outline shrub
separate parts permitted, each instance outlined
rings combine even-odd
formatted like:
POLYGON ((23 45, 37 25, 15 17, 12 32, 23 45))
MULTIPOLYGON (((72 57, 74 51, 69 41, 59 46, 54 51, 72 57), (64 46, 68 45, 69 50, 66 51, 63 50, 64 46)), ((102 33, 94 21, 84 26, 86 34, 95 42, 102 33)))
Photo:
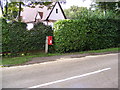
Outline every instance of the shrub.
POLYGON ((81 19, 79 20, 64 20, 56 22, 54 26, 54 30, 55 46, 56 51, 61 52, 66 52, 77 51, 88 50, 103 49, 112 47, 116 47, 117 46, 119 42, 115 42, 117 41, 119 36, 120 36, 120 32, 118 35, 119 28, 119 24, 115 22, 118 21, 119 23, 119 20, 103 19, 81 19))
POLYGON ((53 36, 53 31, 51 27, 49 26, 47 26, 42 23, 37 23, 39 24, 36 24, 32 30, 30 30, 29 38, 31 38, 31 40, 27 40, 30 42, 27 42, 33 44, 30 46, 31 48, 31 51, 33 47, 34 49, 35 50, 44 50, 45 46, 46 35, 47 36, 53 36), (31 46, 32 46, 32 47, 31 47, 31 46))
POLYGON ((88 20, 89 24, 87 27, 87 31, 88 35, 87 33, 86 49, 91 50, 99 49, 103 49, 113 47, 117 46, 116 45, 116 39, 118 38, 117 36, 117 32, 118 28, 116 27, 116 23, 109 19, 90 19, 88 20))
POLYGON ((9 49, 10 44, 9 46, 10 41, 9 32, 9 24, 7 24, 7 22, 3 19, 1 19, 2 23, 1 22, 2 26, 1 24, 2 28, 2 52, 7 52, 11 50, 9 50, 10 48, 9 49))
POLYGON ((37 50, 44 50, 45 42, 45 40, 46 36, 51 35, 53 35, 53 32, 51 27, 49 26, 47 26, 41 23, 36 24, 34 28, 31 30, 30 31, 26 30, 26 24, 21 22, 14 22, 10 24, 9 24, 5 22, 3 22, 2 27, 2 52, 5 53, 10 53, 14 54, 14 52, 17 56, 17 53, 21 52, 25 52, 25 53, 30 51, 37 50))
MULTIPOLYGON (((26 30, 26 24, 24 23, 18 22, 14 22, 11 24, 9 24, 9 31, 8 35, 10 40, 9 39, 10 42, 6 44, 9 46, 9 52, 12 53, 21 52, 25 52, 23 51, 27 48, 25 44, 26 44, 26 40, 28 35, 29 35, 26 30)), ((4 48, 4 45, 3 46, 4 48)))
POLYGON ((84 50, 86 38, 86 30, 87 26, 85 26, 81 23, 86 23, 84 19, 82 20, 65 20, 57 22, 56 21, 54 29, 55 31, 54 30, 55 45, 56 51, 62 52, 66 52, 75 51, 84 50))

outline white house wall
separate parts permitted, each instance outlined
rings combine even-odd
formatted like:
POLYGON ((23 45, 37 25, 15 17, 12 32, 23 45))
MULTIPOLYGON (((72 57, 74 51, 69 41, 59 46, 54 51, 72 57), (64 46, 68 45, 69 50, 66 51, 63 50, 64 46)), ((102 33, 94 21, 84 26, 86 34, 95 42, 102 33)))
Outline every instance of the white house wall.
POLYGON ((34 24, 32 23, 27 23, 27 29, 29 30, 33 28, 34 26, 34 24))
POLYGON ((52 12, 50 15, 49 20, 58 20, 65 19, 63 14, 58 4, 59 3, 57 3, 52 12), (56 13, 56 9, 58 9, 58 13, 56 13))
POLYGON ((42 23, 46 24, 44 25, 48 25, 52 27, 53 27, 53 24, 55 23, 51 22, 43 21, 42 23))

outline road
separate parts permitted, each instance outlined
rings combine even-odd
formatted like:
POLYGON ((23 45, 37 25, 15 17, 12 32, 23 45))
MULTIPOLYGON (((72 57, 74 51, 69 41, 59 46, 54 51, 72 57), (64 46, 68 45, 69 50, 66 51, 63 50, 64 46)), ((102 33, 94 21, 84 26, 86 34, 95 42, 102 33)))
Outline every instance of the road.
POLYGON ((3 76, 2 79, 2 88, 118 88, 118 53, 113 53, 115 54, 109 54, 93 56, 88 56, 80 58, 63 58, 59 59, 56 61, 54 61, 42 63, 30 65, 20 66, 10 67, 6 67, 2 69, 3 76))

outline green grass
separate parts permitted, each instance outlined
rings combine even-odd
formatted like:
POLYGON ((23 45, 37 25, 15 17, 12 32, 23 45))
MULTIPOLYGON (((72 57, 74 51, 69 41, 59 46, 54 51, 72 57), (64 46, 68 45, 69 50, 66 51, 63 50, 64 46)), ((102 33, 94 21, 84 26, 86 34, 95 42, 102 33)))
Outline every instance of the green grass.
POLYGON ((32 55, 33 54, 30 55, 18 57, 3 57, 2 59, 2 63, 0 63, 1 66, 10 66, 15 65, 24 64, 26 62, 31 60, 32 58, 37 57, 45 57, 49 56, 62 55, 58 53, 51 54, 51 53, 46 54, 44 53, 35 53, 32 55))
POLYGON ((71 53, 66 53, 62 54, 58 53, 47 53, 49 54, 42 53, 36 52, 38 53, 30 53, 29 55, 18 57, 3 57, 2 59, 2 63, 0 65, 3 66, 9 66, 23 64, 28 61, 32 60, 32 58, 37 57, 44 57, 49 56, 62 55, 76 54, 80 54, 89 53, 97 53, 110 52, 114 52, 120 50, 120 48, 110 48, 108 49, 96 50, 86 51, 71 53))
POLYGON ((101 53, 108 52, 112 52, 119 51, 120 49, 120 48, 110 48, 106 49, 96 50, 86 51, 80 52, 81 54, 84 53, 101 53))

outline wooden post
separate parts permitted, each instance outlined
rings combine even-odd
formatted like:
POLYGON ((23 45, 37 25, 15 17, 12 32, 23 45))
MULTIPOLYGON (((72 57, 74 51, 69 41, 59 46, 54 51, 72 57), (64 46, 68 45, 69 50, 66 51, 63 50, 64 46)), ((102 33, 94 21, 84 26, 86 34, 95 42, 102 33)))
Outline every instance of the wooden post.
POLYGON ((45 48, 45 53, 48 53, 48 36, 46 36, 45 48))

